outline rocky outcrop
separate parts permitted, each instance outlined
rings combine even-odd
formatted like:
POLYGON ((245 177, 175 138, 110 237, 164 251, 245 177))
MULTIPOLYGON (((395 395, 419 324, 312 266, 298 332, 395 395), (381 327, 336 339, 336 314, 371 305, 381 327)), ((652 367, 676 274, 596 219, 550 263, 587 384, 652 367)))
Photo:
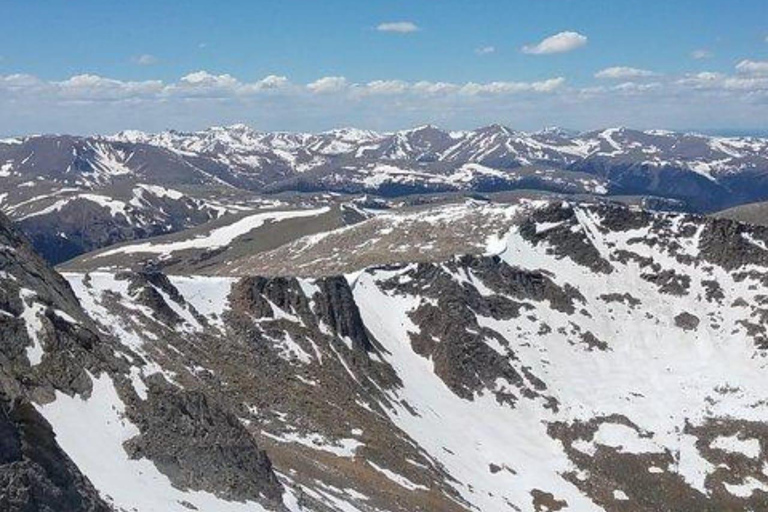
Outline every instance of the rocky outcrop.
POLYGON ((720 218, 708 219, 706 227, 703 231, 699 245, 702 257, 707 261, 720 266, 728 270, 734 270, 745 265, 755 265, 764 266, 768 265, 768 251, 762 248, 758 244, 768 245, 768 228, 761 226, 751 226, 727 219, 720 218), (757 244, 753 242, 748 239, 758 240, 757 244))
POLYGON ((411 314, 411 319, 420 329, 410 335, 413 348, 417 353, 433 362, 436 373, 452 391, 463 398, 471 400, 477 393, 487 389, 495 389, 499 381, 508 382, 517 392, 506 390, 496 392, 497 400, 513 405, 522 397, 543 399, 551 408, 557 404, 546 395, 546 385, 527 368, 515 364, 514 352, 507 348, 507 354, 493 348, 491 344, 508 347, 508 341, 493 330, 479 324, 478 315, 499 320, 509 320, 522 315, 532 307, 526 301, 550 301, 553 307, 571 313, 578 295, 562 289, 541 274, 512 268, 497 257, 464 256, 443 264, 421 264, 412 266, 392 279, 381 282, 382 288, 396 294, 400 293, 417 295, 425 299, 411 314), (492 290, 492 294, 480 294, 479 286, 492 290))
POLYGON ((273 504, 280 504, 283 490, 273 471, 270 459, 257 445, 253 438, 234 415, 200 391, 180 389, 168 383, 158 374, 149 379, 148 398, 135 406, 129 414, 142 434, 126 442, 126 449, 133 458, 149 458, 178 488, 211 491, 227 499, 241 501, 267 501, 273 504))
POLYGON ((111 343, 100 338, 94 323, 82 310, 68 283, 34 252, 26 239, 10 226, 6 219, 0 217, 0 384, 11 399, 23 396, 43 401, 52 399, 54 389, 70 393, 87 393, 91 386, 85 370, 96 373, 105 368, 126 368, 125 364, 111 356, 111 343))
POLYGON ((584 229, 574 229, 578 224, 575 207, 555 202, 544 208, 535 209, 527 219, 520 225, 519 232, 521 236, 535 246, 541 243, 547 243, 548 251, 560 257, 567 257, 578 264, 589 268, 596 272, 607 274, 612 273, 612 265, 602 257, 600 253, 591 241, 588 234, 584 229), (539 230, 540 223, 547 226, 547 230, 539 230))
POLYGON ((293 312, 303 317, 310 313, 308 300, 303 293, 297 279, 281 277, 272 278, 262 277, 246 277, 239 281, 232 289, 230 299, 234 311, 241 312, 246 312, 254 318, 274 318, 276 313, 275 307, 281 310, 293 312))
POLYGON ((361 354, 367 354, 373 347, 362 321, 358 307, 354 300, 348 281, 342 276, 319 279, 316 284, 321 289, 315 296, 315 310, 319 320, 329 326, 336 335, 349 338, 352 342, 352 346, 355 352, 361 354))
POLYGON ((683 312, 674 317, 675 325, 686 331, 693 331, 698 327, 700 323, 700 319, 696 316, 687 312, 683 312))

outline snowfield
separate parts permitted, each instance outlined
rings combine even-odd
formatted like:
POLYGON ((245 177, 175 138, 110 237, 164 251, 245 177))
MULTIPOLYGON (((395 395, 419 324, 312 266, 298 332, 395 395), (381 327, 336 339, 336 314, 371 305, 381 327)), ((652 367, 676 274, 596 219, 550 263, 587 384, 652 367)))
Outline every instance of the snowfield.
POLYGON ((161 243, 146 242, 117 248, 100 253, 101 258, 116 254, 127 254, 144 253, 168 255, 174 252, 192 249, 199 249, 212 250, 226 246, 235 239, 246 234, 268 222, 279 222, 283 220, 304 217, 311 217, 321 215, 329 211, 328 206, 316 209, 291 211, 270 211, 248 215, 232 223, 212 230, 208 233, 188 240, 182 240, 177 242, 161 243))

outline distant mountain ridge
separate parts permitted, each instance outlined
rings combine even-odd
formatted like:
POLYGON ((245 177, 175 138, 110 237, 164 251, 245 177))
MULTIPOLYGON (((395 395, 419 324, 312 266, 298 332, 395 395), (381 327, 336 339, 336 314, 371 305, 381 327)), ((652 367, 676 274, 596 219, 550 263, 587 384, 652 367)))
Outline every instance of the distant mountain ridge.
POLYGON ((430 193, 489 193, 514 190, 528 190, 594 196, 649 196, 674 202, 678 209, 704 213, 768 198, 768 139, 749 137, 728 138, 655 130, 609 129, 578 134, 554 127, 529 134, 496 124, 468 131, 447 131, 431 125, 387 133, 347 128, 318 133, 259 132, 241 124, 192 132, 169 131, 153 134, 129 130, 108 136, 80 137, 65 135, 42 135, 0 141, 0 209, 19 224, 42 254, 54 263, 117 242, 179 231, 231 213, 257 208, 276 193, 363 193, 389 197, 430 193), (57 215, 56 230, 48 219, 57 215))
MULTIPOLYGON (((626 128, 614 128, 578 134, 557 127, 530 133, 514 130, 501 125, 491 125, 470 131, 444 131, 430 124, 408 130, 384 133, 348 128, 318 133, 257 132, 242 124, 187 133, 171 131, 154 134, 139 132, 122 132, 106 139, 113 141, 143 143, 171 150, 183 155, 206 156, 233 168, 250 168, 251 186, 258 187, 258 178, 270 176, 268 170, 289 169, 288 174, 327 174, 333 170, 356 171, 358 175, 378 175, 386 173, 360 164, 366 161, 404 163, 402 171, 423 170, 426 174, 443 175, 444 180, 413 179, 427 187, 437 185, 472 188, 476 183, 451 178, 462 165, 473 163, 505 171, 532 166, 548 167, 552 170, 590 170, 590 164, 632 165, 693 172, 715 182, 727 174, 765 168, 768 163, 768 140, 754 137, 717 137, 660 130, 634 130, 626 128)), ((369 192, 375 192, 377 183, 373 180, 366 182, 348 172, 346 178, 351 183, 358 183, 369 192)), ((279 181, 264 179, 268 189, 285 188, 279 181)), ((403 181, 388 176, 383 183, 403 181)), ((606 174, 605 179, 615 182, 615 177, 606 174)), ((325 180, 327 188, 333 188, 333 184, 325 180)))

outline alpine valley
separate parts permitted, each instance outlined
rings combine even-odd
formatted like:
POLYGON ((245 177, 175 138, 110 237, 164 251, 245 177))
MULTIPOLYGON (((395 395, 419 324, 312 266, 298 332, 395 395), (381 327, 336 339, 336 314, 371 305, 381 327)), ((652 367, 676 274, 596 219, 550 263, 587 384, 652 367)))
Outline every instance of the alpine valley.
POLYGON ((768 139, 614 129, 583 133, 554 129, 528 134, 497 125, 452 133, 430 126, 390 133, 345 129, 313 134, 259 132, 238 125, 190 133, 123 132, 110 136, 43 135, 0 141, 0 500, 0 510, 61 512, 326 512, 765 511, 768 503, 768 205, 768 139))

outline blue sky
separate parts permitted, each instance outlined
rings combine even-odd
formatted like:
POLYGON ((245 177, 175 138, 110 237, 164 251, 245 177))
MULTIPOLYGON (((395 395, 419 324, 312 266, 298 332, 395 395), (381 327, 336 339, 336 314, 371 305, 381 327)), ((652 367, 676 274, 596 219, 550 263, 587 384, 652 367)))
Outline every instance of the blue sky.
POLYGON ((465 128, 498 121, 526 130, 554 124, 586 129, 612 124, 679 129, 768 129, 768 3, 764 0, 645 0, 490 0, 401 0, 354 2, 343 0, 187 2, 78 0, 22 1, 0 0, 0 134, 59 131, 91 133, 123 129, 201 128, 206 125, 245 122, 262 129, 316 130, 348 125, 387 130, 431 121, 452 128, 465 128))

